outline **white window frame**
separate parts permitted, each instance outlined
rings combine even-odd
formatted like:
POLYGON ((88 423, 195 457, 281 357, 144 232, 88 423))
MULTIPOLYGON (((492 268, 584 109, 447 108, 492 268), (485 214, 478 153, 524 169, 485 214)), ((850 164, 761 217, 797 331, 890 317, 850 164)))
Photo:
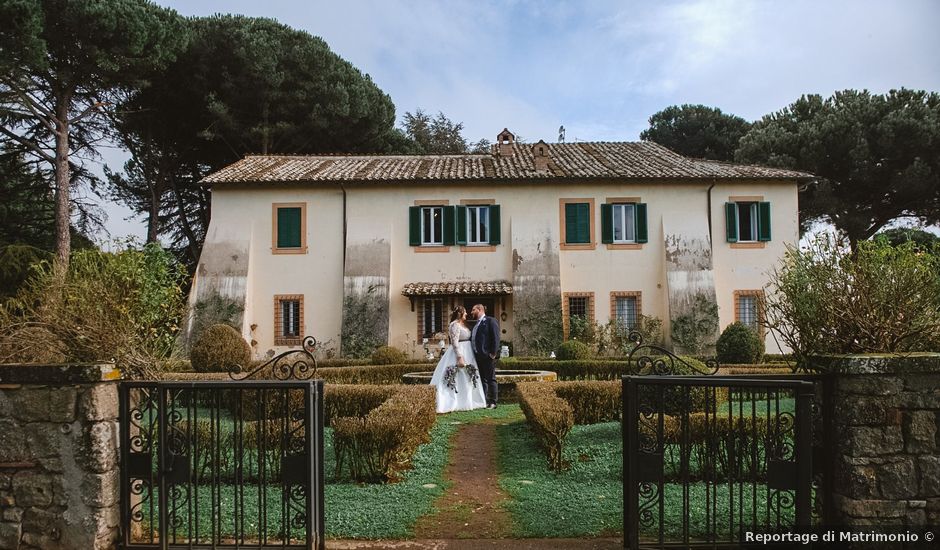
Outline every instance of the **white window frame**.
POLYGON ((738 303, 735 315, 737 321, 757 331, 760 329, 760 316, 758 296, 751 294, 742 294, 738 296, 738 303), (746 312, 746 316, 751 317, 752 323, 748 323, 744 318, 741 312, 746 312))
POLYGON ((442 206, 421 206, 421 246, 443 246, 443 222, 444 210, 442 206), (431 221, 430 234, 430 240, 426 240, 426 218, 431 221), (435 229, 434 216, 436 210, 440 221, 437 233, 435 235, 435 229))
POLYGON ((745 243, 758 242, 758 202, 735 202, 737 226, 738 242, 745 243), (741 216, 742 206, 748 206, 750 217, 750 225, 751 239, 742 239, 743 231, 742 218, 741 216))
POLYGON ((612 221, 613 243, 620 244, 636 243, 636 210, 635 203, 614 203, 612 206, 612 221), (621 238, 617 239, 617 231, 618 221, 622 229, 622 233, 621 238))
POLYGON ((491 221, 489 205, 466 205, 467 241, 467 246, 481 246, 490 244, 490 228, 491 221))
POLYGON ((632 330, 636 327, 639 321, 638 300, 638 296, 615 296, 615 300, 614 309, 616 317, 616 321, 625 329, 632 330), (627 326, 626 320, 620 316, 621 312, 620 303, 621 305, 621 300, 628 301, 632 301, 633 317, 633 325, 627 326))

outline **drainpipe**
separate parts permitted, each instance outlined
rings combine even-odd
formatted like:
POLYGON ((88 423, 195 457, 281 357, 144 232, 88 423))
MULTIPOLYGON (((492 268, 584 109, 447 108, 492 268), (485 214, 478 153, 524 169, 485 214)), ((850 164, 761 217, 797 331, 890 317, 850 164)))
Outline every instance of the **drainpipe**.
POLYGON ((343 195, 342 207, 343 213, 343 260, 344 276, 346 271, 346 259, 347 237, 347 192, 343 183, 340 183, 340 187, 343 195))
POLYGON ((709 235, 710 247, 713 251, 712 219, 712 197, 711 193, 716 184, 716 180, 714 178, 707 191, 707 215, 708 227, 709 235))

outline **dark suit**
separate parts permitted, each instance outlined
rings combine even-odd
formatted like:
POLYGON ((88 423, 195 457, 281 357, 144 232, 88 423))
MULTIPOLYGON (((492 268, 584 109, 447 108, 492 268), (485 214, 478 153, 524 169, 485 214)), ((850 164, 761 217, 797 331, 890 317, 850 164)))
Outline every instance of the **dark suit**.
POLYGON ((496 359, 490 356, 498 356, 500 341, 500 329, 498 321, 494 318, 489 316, 485 316, 476 323, 472 335, 471 341, 480 377, 486 397, 487 404, 496 404, 498 400, 498 387, 495 375, 495 367, 496 359))

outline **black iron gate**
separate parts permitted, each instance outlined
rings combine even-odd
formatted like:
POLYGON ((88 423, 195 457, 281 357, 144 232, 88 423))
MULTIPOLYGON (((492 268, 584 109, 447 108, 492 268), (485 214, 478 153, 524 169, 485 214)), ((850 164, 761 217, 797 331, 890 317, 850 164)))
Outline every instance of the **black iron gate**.
POLYGON ((121 513, 122 528, 121 547, 131 549, 220 548, 324 548, 323 405, 323 381, 242 381, 222 382, 125 382, 120 387, 121 513))
POLYGON ((737 548, 748 543, 748 533, 765 534, 787 532, 810 527, 812 508, 812 405, 815 387, 808 381, 750 379, 716 376, 627 376, 623 378, 624 460, 624 547, 632 549, 682 547, 737 548))

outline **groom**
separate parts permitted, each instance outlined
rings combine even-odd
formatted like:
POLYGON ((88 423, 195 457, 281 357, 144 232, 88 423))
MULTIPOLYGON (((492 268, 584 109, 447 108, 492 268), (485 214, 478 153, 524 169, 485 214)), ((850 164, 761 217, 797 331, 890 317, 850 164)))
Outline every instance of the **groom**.
POLYGON ((477 322, 472 331, 471 342, 487 402, 487 408, 496 408, 498 397, 498 387, 495 375, 495 364, 500 341, 500 329, 498 321, 494 318, 486 315, 485 306, 476 303, 471 310, 471 314, 477 322))

